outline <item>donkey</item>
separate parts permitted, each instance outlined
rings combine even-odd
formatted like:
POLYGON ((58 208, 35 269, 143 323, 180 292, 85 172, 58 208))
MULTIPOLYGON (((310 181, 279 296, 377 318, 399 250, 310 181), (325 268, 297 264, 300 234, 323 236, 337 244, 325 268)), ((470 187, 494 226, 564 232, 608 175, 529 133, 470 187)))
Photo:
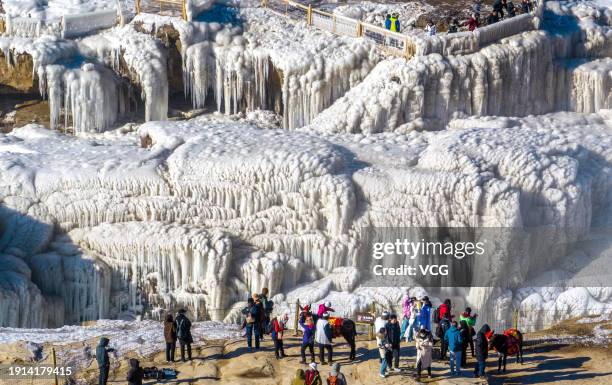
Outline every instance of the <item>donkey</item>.
POLYGON ((517 329, 506 329, 503 334, 493 334, 489 339, 489 350, 493 349, 498 352, 499 356, 498 367, 498 372, 502 372, 502 363, 503 365, 503 372, 506 372, 506 368, 507 356, 517 355, 517 362, 523 364, 523 334, 517 329))

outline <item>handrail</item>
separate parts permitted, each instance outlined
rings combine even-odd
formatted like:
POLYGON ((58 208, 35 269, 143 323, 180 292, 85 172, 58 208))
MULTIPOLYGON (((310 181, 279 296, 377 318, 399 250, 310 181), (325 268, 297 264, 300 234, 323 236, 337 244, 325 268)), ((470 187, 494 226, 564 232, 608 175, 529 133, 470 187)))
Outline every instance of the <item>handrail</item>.
MULTIPOLYGON (((330 13, 304 5, 291 0, 261 0, 261 6, 281 16, 293 19, 306 21, 307 25, 339 35, 354 37, 363 37, 372 40, 378 47, 391 54, 409 59, 417 54, 421 55, 429 53, 427 49, 422 48, 447 37, 454 38, 454 36, 447 35, 427 36, 411 36, 391 31, 385 28, 341 15, 330 13), (290 12, 291 8, 306 12, 302 15, 290 12), (283 13, 270 5, 277 4, 284 8, 283 13), (349 27, 354 24, 354 29, 349 27), (342 28, 343 25, 350 28, 342 28)), ((546 0, 535 0, 534 4, 535 8, 530 14, 532 18, 541 16, 546 0)), ((478 33, 476 39, 475 49, 479 48, 481 44, 478 33)), ((505 24, 493 24, 492 28, 505 27, 505 24)), ((490 42, 484 41, 483 45, 490 42)), ((539 27, 534 24, 535 29, 539 27)))

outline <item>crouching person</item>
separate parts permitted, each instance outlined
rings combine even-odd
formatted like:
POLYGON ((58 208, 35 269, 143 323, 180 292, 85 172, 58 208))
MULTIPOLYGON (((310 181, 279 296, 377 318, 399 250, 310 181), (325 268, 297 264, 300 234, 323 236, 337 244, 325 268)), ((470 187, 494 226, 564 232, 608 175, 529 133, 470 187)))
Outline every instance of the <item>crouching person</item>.
POLYGON ((144 371, 139 365, 139 361, 133 358, 129 360, 130 368, 127 377, 128 385, 142 385, 144 376, 144 371))

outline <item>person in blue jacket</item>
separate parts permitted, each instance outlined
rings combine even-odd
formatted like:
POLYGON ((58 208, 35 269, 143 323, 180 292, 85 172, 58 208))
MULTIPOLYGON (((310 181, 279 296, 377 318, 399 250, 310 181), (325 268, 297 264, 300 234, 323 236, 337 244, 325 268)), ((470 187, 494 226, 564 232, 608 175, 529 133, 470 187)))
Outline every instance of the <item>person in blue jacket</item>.
POLYGON ((306 349, 309 349, 310 354, 311 358, 311 362, 315 362, 314 345, 314 340, 316 328, 312 317, 308 316, 299 319, 299 324, 303 330, 303 337, 300 351, 301 355, 301 359, 300 363, 305 364, 306 362, 306 349))
POLYGON ((392 29, 391 28, 391 15, 389 14, 387 14, 385 20, 385 28, 388 30, 392 29))
POLYGON ((460 331, 458 328, 458 323, 454 320, 450 329, 445 333, 444 340, 447 345, 449 350, 450 362, 450 366, 451 376, 455 375, 459 376, 461 369, 461 355, 463 344, 463 342, 460 331))
POLYGON ((424 304, 420 311, 419 316, 418 323, 419 321, 419 327, 424 326, 425 328, 426 329, 431 331, 431 311, 432 305, 428 297, 426 295, 422 300, 424 304))

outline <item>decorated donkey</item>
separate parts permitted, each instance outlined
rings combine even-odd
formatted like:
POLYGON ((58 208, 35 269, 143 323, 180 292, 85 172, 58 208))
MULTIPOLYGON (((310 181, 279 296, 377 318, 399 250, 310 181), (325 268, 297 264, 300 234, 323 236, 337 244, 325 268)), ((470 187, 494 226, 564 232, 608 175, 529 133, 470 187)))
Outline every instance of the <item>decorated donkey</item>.
POLYGON ((517 362, 523 364, 523 334, 517 329, 510 328, 504 331, 503 334, 494 334, 493 330, 487 337, 489 341, 489 350, 494 349, 499 355, 498 368, 498 372, 502 371, 502 363, 503 365, 503 372, 506 372, 506 362, 508 356, 517 355, 517 362))

